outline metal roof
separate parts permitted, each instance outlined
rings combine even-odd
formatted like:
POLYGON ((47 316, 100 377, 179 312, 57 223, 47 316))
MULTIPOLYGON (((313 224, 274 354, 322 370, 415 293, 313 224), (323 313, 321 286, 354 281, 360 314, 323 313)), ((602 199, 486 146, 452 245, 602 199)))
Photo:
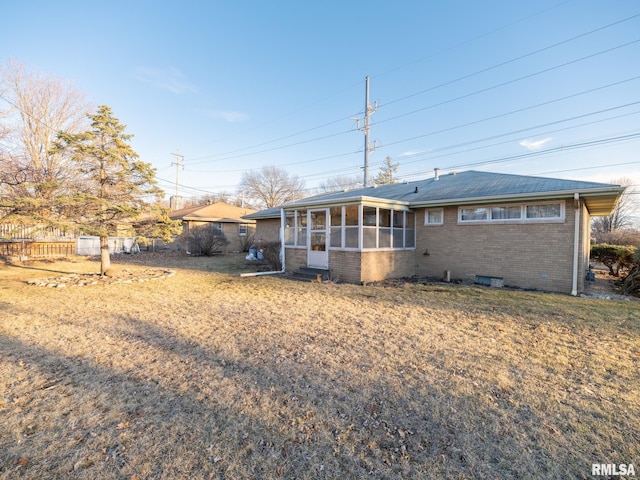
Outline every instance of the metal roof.
MULTIPOLYGON (((625 188, 618 185, 583 181, 475 171, 467 171, 413 182, 384 185, 330 193, 309 197, 283 205, 282 208, 308 207, 377 200, 385 203, 405 205, 414 208, 423 207, 522 201, 544 200, 554 198, 572 198, 576 192, 583 198, 591 215, 609 215, 613 210, 625 188)), ((272 218, 279 215, 280 207, 263 212, 268 215, 252 214, 249 218, 272 218)))

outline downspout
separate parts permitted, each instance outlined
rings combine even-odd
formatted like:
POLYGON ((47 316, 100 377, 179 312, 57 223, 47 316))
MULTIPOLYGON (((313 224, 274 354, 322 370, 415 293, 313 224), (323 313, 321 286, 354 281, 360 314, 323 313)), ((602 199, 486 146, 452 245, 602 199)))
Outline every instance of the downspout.
POLYGON ((285 222, 286 218, 285 214, 284 209, 281 209, 280 212, 281 225, 279 231, 279 235, 281 243, 281 247, 280 254, 282 267, 281 270, 276 271, 258 272, 242 273, 239 277, 252 277, 265 275, 280 274, 285 273, 285 242, 284 238, 285 230, 285 222))
POLYGON ((574 222, 574 243, 573 266, 572 287, 571 296, 578 296, 578 270, 579 258, 580 236, 580 213, 581 213, 579 193, 574 193, 574 205, 575 209, 574 222))

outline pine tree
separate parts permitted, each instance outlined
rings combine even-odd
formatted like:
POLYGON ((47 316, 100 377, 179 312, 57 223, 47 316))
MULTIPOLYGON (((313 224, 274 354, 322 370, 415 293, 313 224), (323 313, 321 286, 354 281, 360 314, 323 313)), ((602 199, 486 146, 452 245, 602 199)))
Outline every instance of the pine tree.
POLYGON ((397 183, 397 178, 395 177, 399 164, 400 163, 393 164, 391 156, 387 156, 384 164, 380 167, 380 171, 375 180, 376 185, 393 184, 397 183))
MULTIPOLYGON (((80 133, 59 132, 54 150, 67 153, 75 165, 75 191, 60 201, 66 206, 66 215, 75 222, 83 233, 100 237, 101 263, 101 274, 105 274, 110 267, 110 258, 107 239, 125 225, 133 229, 143 214, 150 214, 164 192, 156 185, 155 172, 151 165, 140 160, 138 155, 129 144, 132 135, 125 133, 125 128, 113 114, 110 107, 104 105, 99 107, 96 114, 88 115, 92 125, 87 131, 80 133)), ((177 224, 164 218, 155 233, 164 236, 177 231, 177 224)), ((154 216, 166 217, 166 212, 155 211, 154 216)))

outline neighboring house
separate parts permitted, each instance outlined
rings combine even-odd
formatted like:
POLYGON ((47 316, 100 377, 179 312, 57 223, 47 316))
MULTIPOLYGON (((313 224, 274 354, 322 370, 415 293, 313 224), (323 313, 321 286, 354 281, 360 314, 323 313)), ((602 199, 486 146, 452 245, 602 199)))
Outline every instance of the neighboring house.
POLYGON ((436 176, 427 180, 322 194, 245 216, 247 220, 257 220, 257 234, 273 241, 283 232, 286 271, 293 271, 305 267, 328 270, 333 278, 350 283, 365 283, 384 279, 417 276, 456 280, 577 294, 583 290, 590 252, 590 216, 609 215, 615 207, 624 189, 620 185, 472 171, 440 176, 436 170, 436 176))
POLYGON ((209 226, 220 230, 230 242, 226 248, 226 252, 236 252, 243 251, 247 243, 252 238, 255 228, 255 220, 243 220, 243 216, 256 212, 255 210, 238 207, 221 202, 217 202, 212 204, 196 206, 173 211, 168 216, 173 220, 181 220, 183 225, 183 233, 173 242, 182 249, 189 252, 194 246, 189 244, 188 236, 201 226, 209 226))

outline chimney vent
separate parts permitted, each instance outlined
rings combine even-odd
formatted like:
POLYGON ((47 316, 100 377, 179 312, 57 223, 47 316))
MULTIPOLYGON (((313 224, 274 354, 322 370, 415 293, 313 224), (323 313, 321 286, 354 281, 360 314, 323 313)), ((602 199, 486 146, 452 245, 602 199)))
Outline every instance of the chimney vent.
POLYGON ((439 175, 440 169, 438 168, 434 168, 434 172, 435 176, 434 175, 434 180, 437 181, 439 180, 439 175))

